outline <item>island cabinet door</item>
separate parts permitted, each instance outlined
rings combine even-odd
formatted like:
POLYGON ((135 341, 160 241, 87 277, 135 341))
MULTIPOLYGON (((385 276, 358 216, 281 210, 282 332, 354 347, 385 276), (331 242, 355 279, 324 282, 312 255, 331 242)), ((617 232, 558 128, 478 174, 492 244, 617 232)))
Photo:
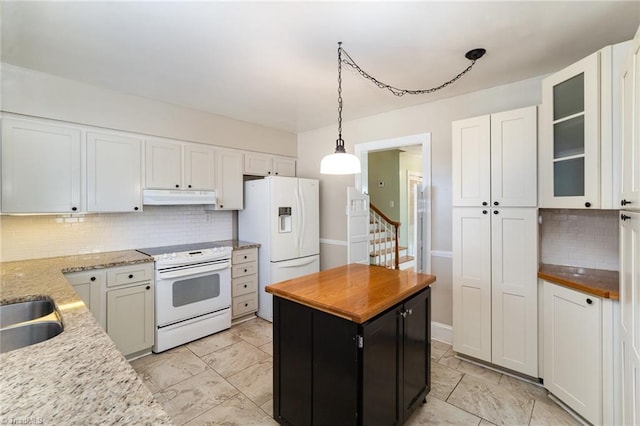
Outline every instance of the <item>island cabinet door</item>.
POLYGON ((362 415, 358 424, 365 425, 392 425, 400 423, 400 414, 398 396, 399 373, 398 368, 400 361, 400 323, 401 305, 399 305, 366 323, 362 327, 363 342, 362 346, 362 415))

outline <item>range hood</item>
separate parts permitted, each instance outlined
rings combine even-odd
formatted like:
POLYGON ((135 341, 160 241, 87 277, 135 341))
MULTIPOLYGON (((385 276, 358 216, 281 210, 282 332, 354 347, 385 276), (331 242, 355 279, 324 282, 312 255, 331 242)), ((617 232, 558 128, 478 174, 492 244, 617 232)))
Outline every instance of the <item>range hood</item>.
POLYGON ((216 195, 215 191, 174 190, 165 190, 143 189, 143 205, 193 205, 216 204, 216 195))

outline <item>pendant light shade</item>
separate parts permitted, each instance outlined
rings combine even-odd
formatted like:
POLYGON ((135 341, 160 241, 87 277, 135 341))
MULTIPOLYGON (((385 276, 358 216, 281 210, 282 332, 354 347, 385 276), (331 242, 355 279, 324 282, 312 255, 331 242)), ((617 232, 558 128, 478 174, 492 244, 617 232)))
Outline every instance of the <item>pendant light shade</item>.
POLYGON ((320 169, 320 173, 323 174, 339 175, 348 174, 357 174, 361 172, 360 160, 354 155, 343 152, 338 152, 326 156, 321 160, 320 169))

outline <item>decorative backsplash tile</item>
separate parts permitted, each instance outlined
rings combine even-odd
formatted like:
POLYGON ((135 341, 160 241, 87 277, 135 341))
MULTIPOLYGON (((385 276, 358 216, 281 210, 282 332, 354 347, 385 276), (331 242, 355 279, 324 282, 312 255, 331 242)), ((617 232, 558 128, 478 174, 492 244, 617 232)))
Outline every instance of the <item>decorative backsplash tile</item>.
POLYGON ((202 205, 193 206, 145 206, 142 213, 92 214, 80 215, 12 216, 0 216, 0 261, 7 261, 131 249, 217 240, 231 239, 233 235, 233 225, 232 212, 224 211, 205 211, 202 205))
POLYGON ((617 271, 619 269, 618 260, 619 246, 618 211, 612 210, 576 210, 554 209, 540 209, 542 220, 540 227, 540 259, 542 263, 582 267, 617 271))

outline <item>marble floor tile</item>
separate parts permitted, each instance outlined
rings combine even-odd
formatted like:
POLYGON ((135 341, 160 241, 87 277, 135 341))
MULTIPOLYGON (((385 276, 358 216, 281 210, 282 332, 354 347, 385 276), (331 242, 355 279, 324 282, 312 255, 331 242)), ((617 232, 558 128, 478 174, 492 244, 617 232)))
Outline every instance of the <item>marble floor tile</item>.
POLYGON ((269 342, 259 347, 259 349, 263 350, 263 351, 272 356, 273 354, 273 342, 269 342))
POLYGON ((435 340, 431 339, 431 358, 437 361, 452 347, 450 344, 445 343, 435 340))
POLYGON ((260 406, 273 398, 273 363, 271 359, 257 363, 227 378, 228 381, 256 404, 260 406))
POLYGON ((231 328, 230 331, 237 336, 249 343, 257 347, 261 346, 272 341, 272 323, 269 322, 260 318, 255 318, 257 319, 250 320, 231 328))
POLYGON ((211 335, 187 344, 187 348, 193 352, 196 356, 200 357, 216 351, 220 349, 242 341, 239 337, 232 333, 231 330, 226 330, 221 332, 211 335))
POLYGON ((277 423, 249 399, 240 394, 211 409, 187 423, 187 426, 205 425, 246 426, 266 426, 277 425, 277 423))
POLYGON ((241 341, 204 356, 202 358, 208 365, 225 378, 237 373, 254 364, 269 358, 270 356, 247 342, 241 341))
POLYGON ((474 377, 469 375, 465 375, 446 402, 498 425, 525 425, 529 423, 534 403, 534 399, 527 398, 502 387, 474 377))
POLYGON ((417 408, 417 409, 405 424, 409 426, 428 425, 479 425, 481 419, 478 417, 429 395, 427 398, 427 403, 417 408))
POLYGON ((208 369, 203 372, 166 389, 162 394, 165 400, 162 404, 166 412, 176 424, 183 424, 238 394, 238 390, 211 369, 208 369))
POLYGON ((534 405, 533 412, 531 419, 530 426, 541 426, 552 425, 557 426, 582 425, 578 421, 563 409, 550 399, 544 399, 536 400, 534 405))
POLYGON ((271 417, 273 417, 274 407, 274 403, 273 399, 270 399, 270 400, 261 405, 260 407, 265 413, 271 417))
MULTIPOLYGON (((495 426, 495 424, 490 422, 485 419, 482 419, 479 426, 495 426)), ((552 425, 547 425, 550 426, 552 425)))
POLYGON ((455 369, 461 372, 487 381, 491 383, 498 384, 500 381, 502 374, 467 361, 455 357, 455 352, 450 348, 438 361, 439 363, 451 368, 455 369))
POLYGON ((519 393, 525 397, 531 399, 537 399, 548 400, 547 391, 542 387, 504 374, 499 383, 500 386, 508 390, 519 393))
POLYGON ((160 354, 152 354, 138 360, 139 361, 134 368, 142 373, 145 380, 150 380, 162 390, 204 371, 207 367, 205 363, 185 347, 183 346, 160 354))
POLYGON ((463 377, 463 373, 431 360, 431 389, 429 395, 444 401, 446 401, 451 393, 463 377))

